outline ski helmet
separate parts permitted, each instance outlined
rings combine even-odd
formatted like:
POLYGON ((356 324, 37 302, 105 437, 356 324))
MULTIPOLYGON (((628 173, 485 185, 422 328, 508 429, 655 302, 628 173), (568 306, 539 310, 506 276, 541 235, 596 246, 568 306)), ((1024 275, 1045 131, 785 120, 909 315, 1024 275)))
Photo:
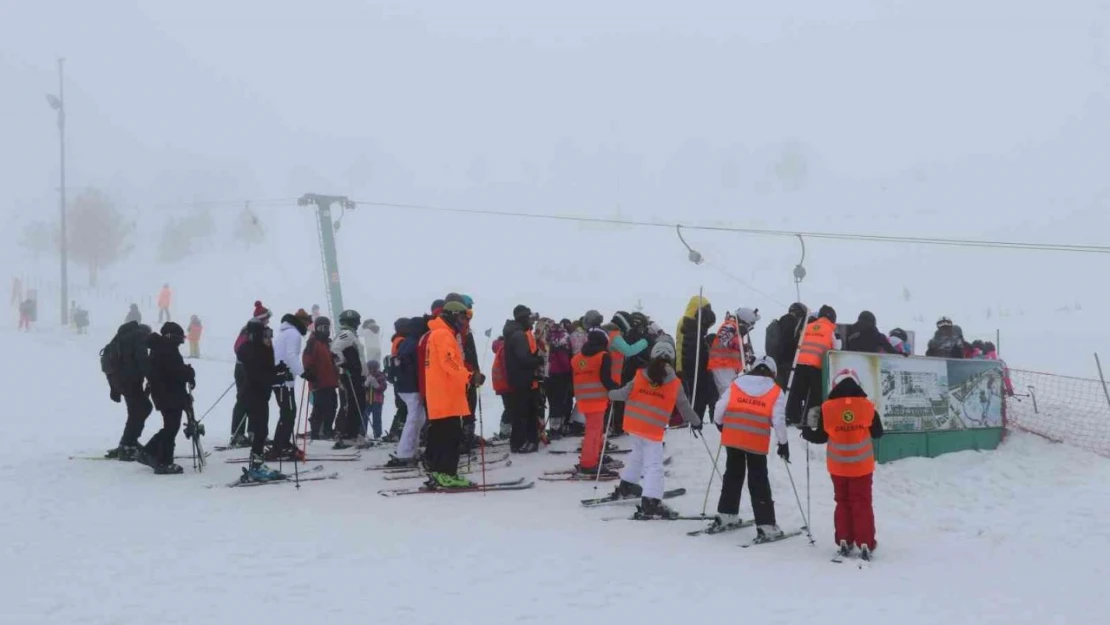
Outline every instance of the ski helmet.
POLYGON ((592 328, 601 326, 604 322, 603 317, 599 311, 595 310, 588 310, 582 318, 583 324, 586 328, 592 328))
POLYGON ((761 318, 758 312, 758 309, 742 308, 738 308, 735 312, 735 316, 738 321, 750 327, 755 325, 761 318))
POLYGON ((941 316, 936 323, 936 326, 938 329, 944 327, 951 327, 953 324, 952 319, 946 316, 941 316))
POLYGON ((828 305, 824 305, 820 308, 818 316, 821 317, 826 318, 835 323, 837 319, 837 315, 835 309, 828 305))
POLYGON ((858 373, 854 369, 846 368, 839 371, 833 378, 833 388, 842 382, 849 379, 855 381, 857 385, 863 387, 858 373))
POLYGON ((904 342, 908 342, 909 339, 906 331, 900 328, 896 328, 890 331, 890 336, 898 338, 904 342))
POLYGON ((338 319, 340 327, 357 330, 361 324, 361 316, 357 311, 350 309, 341 312, 338 319))
POLYGON ((315 320, 313 329, 315 335, 329 337, 331 333, 331 322, 329 318, 324 316, 318 316, 315 320))
POLYGON ((799 302, 794 302, 789 308, 788 313, 795 316, 799 317, 803 317, 807 315, 808 310, 806 306, 799 302))
POLYGON ((650 356, 652 359, 661 358, 674 362, 676 354, 675 344, 669 337, 663 336, 658 339, 651 349, 650 356))
POLYGON ((181 326, 174 322, 170 321, 165 323, 161 328, 160 333, 165 338, 174 340, 180 344, 185 340, 185 333, 181 326))

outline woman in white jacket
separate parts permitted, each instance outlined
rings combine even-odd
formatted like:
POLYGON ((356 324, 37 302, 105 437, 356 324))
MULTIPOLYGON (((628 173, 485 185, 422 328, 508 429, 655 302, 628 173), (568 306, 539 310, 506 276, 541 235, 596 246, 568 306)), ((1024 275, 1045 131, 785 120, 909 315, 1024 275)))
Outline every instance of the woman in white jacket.
POLYGON ((273 346, 276 366, 287 373, 284 382, 277 386, 275 393, 278 402, 279 416, 273 438, 273 446, 266 455, 266 460, 296 459, 297 451, 293 441, 297 408, 295 397, 295 380, 304 373, 302 354, 302 341, 312 320, 306 311, 299 309, 295 315, 286 314, 282 317, 278 332, 273 336, 273 346))
POLYGON ((382 362, 382 350, 380 340, 380 328, 374 319, 369 319, 361 325, 360 338, 363 344, 363 349, 366 361, 373 361, 382 362))
POLYGON ((776 383, 777 368, 774 359, 764 356, 756 360, 750 373, 737 377, 722 395, 715 407, 714 420, 721 432, 721 443, 727 450, 727 461, 714 529, 720 531, 743 526, 739 518, 739 504, 746 472, 758 536, 756 540, 767 541, 783 538, 783 532, 777 525, 768 474, 767 456, 770 450, 772 429, 778 444, 777 454, 789 462, 788 434, 786 424, 786 393, 776 383))

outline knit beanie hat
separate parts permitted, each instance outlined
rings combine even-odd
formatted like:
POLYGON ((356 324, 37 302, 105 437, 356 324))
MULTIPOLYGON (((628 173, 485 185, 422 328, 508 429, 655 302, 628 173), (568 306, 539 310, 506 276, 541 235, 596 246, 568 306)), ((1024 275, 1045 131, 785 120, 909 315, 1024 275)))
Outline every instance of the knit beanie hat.
POLYGON ((431 313, 436 316, 441 312, 446 302, 442 299, 437 299, 432 302, 431 308, 431 313))
POLYGON ((297 319, 301 321, 307 325, 312 323, 312 318, 310 314, 306 312, 303 308, 299 308, 294 315, 297 319))
POLYGON ((585 313, 582 319, 583 325, 588 328, 598 327, 604 323, 603 317, 599 311, 591 309, 585 313))
POLYGON ((672 339, 666 335, 662 335, 656 342, 652 348, 651 353, 651 358, 665 358, 674 361, 676 350, 672 339))
POLYGON ((267 308, 263 306, 261 301, 256 301, 254 304, 254 308, 253 319, 257 321, 262 322, 269 320, 271 316, 271 311, 267 308))

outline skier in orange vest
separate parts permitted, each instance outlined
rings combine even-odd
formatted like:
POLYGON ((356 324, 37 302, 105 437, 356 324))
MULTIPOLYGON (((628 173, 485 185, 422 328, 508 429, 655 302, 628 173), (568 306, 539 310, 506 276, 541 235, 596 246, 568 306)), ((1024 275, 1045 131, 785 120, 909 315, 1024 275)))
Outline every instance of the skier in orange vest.
POLYGON ((587 420, 577 469, 580 473, 595 474, 600 471, 607 475, 616 475, 605 469, 602 449, 606 415, 611 409, 607 392, 619 388, 611 375, 612 357, 608 349, 608 338, 604 329, 592 328, 588 333, 587 341, 581 352, 573 357, 571 361, 574 394, 579 408, 587 420))
POLYGON ((816 444, 827 444, 827 466, 833 483, 836 506, 834 514, 835 540, 838 547, 837 558, 849 557, 857 548, 861 559, 870 560, 876 547, 874 514, 872 503, 872 485, 875 462, 872 440, 882 438, 883 430, 880 416, 862 388, 858 374, 853 369, 843 369, 834 376, 832 390, 822 406, 819 417, 810 419, 802 431, 803 439, 816 444))
POLYGON ((817 319, 807 325, 799 344, 794 367, 788 388, 789 395, 786 411, 787 423, 799 426, 804 420, 805 413, 819 407, 822 399, 822 371, 826 354, 830 351, 841 349, 840 339, 835 335, 837 314, 832 307, 825 305, 820 308, 817 319))
POLYGON ((675 349, 673 339, 664 335, 657 340, 651 351, 651 359, 646 368, 638 371, 632 382, 622 388, 609 392, 609 400, 625 402, 625 430, 629 435, 632 449, 621 475, 621 481, 610 497, 615 500, 643 496, 636 517, 646 519, 664 519, 678 517, 677 513, 661 502, 664 494, 663 441, 670 417, 676 406, 696 436, 701 430, 702 422, 691 406, 681 386, 681 382, 674 369, 675 349), (642 475, 643 487, 639 486, 642 475))
POLYGON ((772 429, 778 444, 776 453, 785 460, 789 460, 788 436, 785 421, 786 396, 776 382, 777 366, 772 358, 764 356, 756 360, 751 372, 735 379, 725 390, 715 407, 714 420, 721 432, 721 444, 726 448, 727 458, 717 516, 710 531, 714 533, 742 527, 739 515, 741 492, 746 475, 758 538, 764 540, 777 540, 784 536, 777 524, 768 473, 767 457, 770 450, 772 429))
POLYGON ((169 311, 172 301, 172 292, 168 283, 163 286, 157 298, 157 303, 159 310, 158 322, 161 323, 171 321, 170 310, 169 311))
POLYGON ((740 308, 733 313, 728 313, 718 329, 711 344, 707 369, 712 373, 719 397, 723 394, 749 362, 755 361, 747 335, 760 318, 756 309, 740 308))

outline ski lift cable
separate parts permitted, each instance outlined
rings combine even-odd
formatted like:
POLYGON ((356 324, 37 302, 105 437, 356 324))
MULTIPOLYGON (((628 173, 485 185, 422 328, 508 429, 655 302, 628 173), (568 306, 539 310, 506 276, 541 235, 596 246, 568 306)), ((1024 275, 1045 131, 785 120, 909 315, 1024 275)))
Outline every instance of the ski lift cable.
MULTIPOLYGON (((991 249, 1008 249, 1032 251, 1047 251, 1110 254, 1110 246, 991 240, 964 239, 937 237, 918 237, 832 232, 798 231, 720 226, 680 224, 682 229, 716 232, 725 232, 767 236, 806 237, 821 239, 891 243, 903 243, 991 249)), ((461 214, 549 220, 640 227, 665 228, 675 228, 678 224, 627 219, 516 212, 487 209, 468 209, 419 204, 376 201, 355 201, 359 205, 461 214)))

